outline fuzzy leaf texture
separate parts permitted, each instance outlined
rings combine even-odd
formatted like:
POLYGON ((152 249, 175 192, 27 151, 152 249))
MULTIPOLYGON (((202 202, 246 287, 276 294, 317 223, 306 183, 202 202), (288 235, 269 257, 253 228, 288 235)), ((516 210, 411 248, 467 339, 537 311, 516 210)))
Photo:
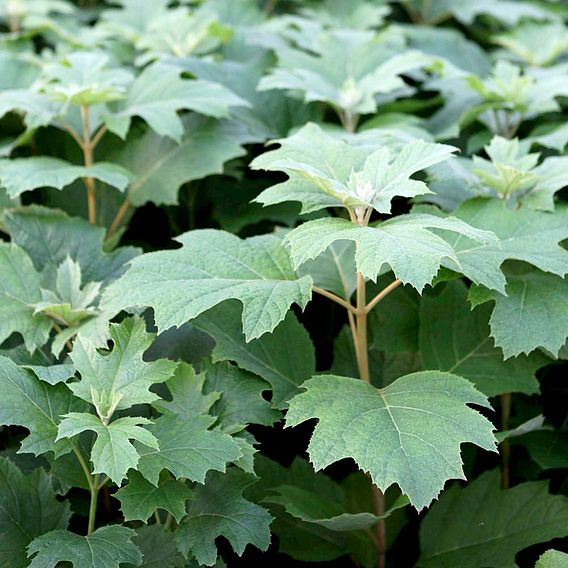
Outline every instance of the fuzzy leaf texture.
POLYGON ((116 312, 128 308, 153 307, 159 333, 173 326, 178 327, 221 302, 230 299, 237 299, 243 304, 242 319, 243 329, 247 342, 272 331, 285 317, 292 303, 296 303, 303 309, 311 297, 311 278, 307 276, 297 278, 290 265, 288 255, 277 237, 266 235, 242 240, 235 236, 218 230, 207 229, 188 232, 175 239, 183 245, 181 249, 146 254, 133 261, 127 273, 118 281, 107 288, 103 298, 103 306, 116 312))
POLYGON ((467 403, 490 408, 487 398, 465 380, 449 373, 428 371, 403 376, 382 390, 358 380, 330 375, 317 376, 304 383, 305 392, 292 399, 286 419, 286 427, 294 426, 313 418, 318 420, 308 450, 314 469, 319 470, 342 459, 352 457, 362 470, 369 472, 374 483, 384 491, 395 482, 418 510, 429 505, 438 495, 448 479, 464 478, 460 449, 462 443, 469 442, 491 451, 496 450, 492 424, 467 403))
POLYGON ((29 555, 32 559, 29 568, 54 568, 61 562, 69 562, 76 568, 119 568, 122 563, 129 563, 140 567, 142 563, 142 554, 132 540, 136 533, 131 529, 121 526, 114 525, 99 528, 89 536, 83 536, 60 530, 51 532, 34 540, 28 549, 29 555))
POLYGON ((355 135, 348 142, 326 133, 317 124, 310 123, 291 136, 277 141, 281 146, 256 158, 250 166, 256 169, 285 172, 290 176, 289 180, 265 190, 255 200, 265 205, 270 205, 287 201, 298 201, 302 203, 302 211, 307 213, 327 207, 372 207, 380 213, 391 213, 391 200, 396 196, 413 197, 431 192, 423 181, 409 179, 413 174, 448 159, 457 149, 451 146, 426 142, 419 140, 409 142, 393 153, 389 146, 363 145, 355 135))

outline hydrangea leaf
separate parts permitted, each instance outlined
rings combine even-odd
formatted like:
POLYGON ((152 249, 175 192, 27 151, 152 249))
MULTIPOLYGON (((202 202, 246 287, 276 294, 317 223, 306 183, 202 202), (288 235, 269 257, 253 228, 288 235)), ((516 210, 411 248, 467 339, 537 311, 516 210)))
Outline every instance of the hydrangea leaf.
POLYGON ((28 364, 20 365, 28 370, 32 371, 33 374, 41 380, 49 384, 54 385, 67 382, 67 381, 75 376, 75 367, 71 364, 58 364, 46 366, 44 365, 28 364))
POLYGON ((366 146, 343 140, 325 133, 319 126, 310 123, 289 138, 278 140, 280 147, 258 157, 251 164, 253 168, 287 172, 291 180, 265 190, 255 200, 266 205, 289 201, 301 201, 303 213, 331 206, 350 207, 372 207, 382 213, 390 213, 392 199, 396 196, 412 197, 430 192, 424 182, 410 179, 413 174, 430 166, 448 159, 456 149, 450 146, 415 140, 404 145, 395 154, 386 146, 372 149, 366 146))
POLYGON ((137 417, 123 417, 106 424, 98 417, 93 414, 72 412, 65 415, 58 429, 58 439, 66 439, 71 438, 85 431, 95 432, 97 436, 91 451, 91 460, 94 466, 93 473, 106 474, 113 481, 119 485, 126 476, 128 469, 137 467, 140 456, 130 440, 135 440, 147 446, 157 450, 158 442, 152 434, 140 426, 152 423, 148 419, 137 417))
POLYGON ((26 556, 26 548, 34 538, 52 530, 61 529, 66 529, 71 515, 69 504, 57 501, 53 488, 51 477, 40 468, 36 469, 29 475, 24 475, 20 469, 8 459, 0 457, 0 481, 2 488, 0 495, 0 532, 3 536, 0 540, 0 563, 3 568, 20 568, 27 565, 26 556))
POLYGON ((139 136, 129 137, 125 145, 115 154, 111 154, 111 158, 133 173, 134 178, 126 191, 130 202, 135 206, 140 206, 150 201, 157 204, 177 204, 179 188, 185 183, 214 174, 222 174, 225 163, 244 154, 242 144, 248 141, 244 131, 236 122, 224 120, 219 121, 192 114, 181 119, 185 133, 179 144, 150 130, 139 136))
POLYGON ((48 97, 43 94, 35 92, 29 89, 17 88, 0 91, 0 117, 3 117, 6 113, 17 111, 25 114, 25 124, 30 131, 40 127, 49 125, 57 113, 57 105, 51 101, 48 97))
POLYGON ((486 397, 474 389, 471 383, 453 374, 434 371, 426 371, 401 377, 383 389, 377 389, 366 383, 354 379, 329 375, 317 376, 304 383, 305 392, 293 398, 286 419, 286 427, 293 426, 314 418, 319 420, 307 450, 315 469, 319 470, 344 458, 352 457, 362 470, 369 472, 374 483, 384 491, 395 482, 418 510, 429 505, 438 495, 449 478, 464 478, 459 446, 467 441, 488 450, 496 450, 492 424, 476 411, 466 405, 473 404, 490 408, 486 397))
POLYGON ((254 237, 243 240, 231 234, 216 230, 207 229, 188 232, 175 239, 183 245, 180 249, 146 254, 133 261, 127 273, 119 280, 106 289, 103 299, 103 306, 110 310, 149 306, 154 309, 156 324, 160 332, 173 326, 178 327, 219 303, 229 299, 238 299, 243 305, 242 320, 243 328, 247 341, 257 338, 274 329, 284 318, 292 303, 296 303, 303 309, 311 297, 311 278, 307 276, 297 278, 290 265, 288 255, 277 237, 269 235, 254 237))
POLYGON ((159 136, 167 136, 180 143, 184 131, 182 122, 176 113, 181 110, 192 110, 202 114, 219 118, 228 116, 230 106, 248 106, 247 102, 222 85, 202 80, 181 79, 181 69, 171 66, 158 63, 146 68, 134 82, 121 110, 116 114, 106 117, 106 123, 111 131, 124 138, 129 130, 132 116, 140 116, 159 136))
POLYGON ((216 343, 212 356, 214 361, 234 361, 241 368, 256 374, 266 380, 272 387, 272 405, 276 408, 283 408, 290 397, 298 392, 299 385, 315 373, 315 356, 314 347, 307 331, 298 321, 295 315, 289 312, 281 323, 269 334, 247 343, 242 331, 240 307, 236 301, 230 301, 214 308, 199 316, 195 321, 195 325, 212 336, 216 343))
POLYGON ((72 450, 68 441, 56 441, 60 416, 81 407, 65 384, 52 385, 40 380, 31 372, 19 367, 6 357, 0 355, 0 383, 3 394, 3 401, 0 407, 0 423, 4 425, 18 425, 27 428, 30 432, 28 436, 24 438, 21 444, 20 452, 27 452, 38 455, 51 451, 57 456, 72 450))
POLYGON ((171 396, 171 400, 159 399, 152 404, 157 410, 163 414, 167 414, 174 415, 183 420, 188 420, 195 416, 209 414, 213 405, 221 398, 221 393, 211 389, 204 393, 204 385, 207 375, 203 372, 197 374, 192 366, 183 362, 179 364, 173 377, 167 381, 167 386, 171 396))
POLYGON ((456 218, 444 218, 422 214, 409 214, 392 219, 374 226, 365 227, 340 218, 325 218, 307 222, 287 234, 283 242, 289 247, 294 268, 322 253, 333 243, 339 240, 349 240, 358 242, 355 258, 357 269, 365 278, 376 280, 384 265, 389 265, 397 277, 404 283, 410 284, 420 291, 433 280, 444 261, 453 261, 459 271, 459 262, 452 247, 430 229, 442 229, 462 235, 467 235, 472 240, 498 247, 498 241, 493 233, 475 228, 456 218))
POLYGON ((495 305, 490 317, 491 334, 495 339, 495 344, 502 349, 505 357, 513 357, 523 353, 528 354, 540 347, 557 356, 568 336, 568 277, 564 278, 529 268, 508 272, 508 282, 505 295, 477 287, 470 290, 470 298, 474 305, 493 300, 495 305))
MULTIPOLYGON (((143 557, 143 561, 142 568, 180 568, 185 567, 187 563, 183 558, 177 549, 173 533, 164 529, 163 525, 154 524, 152 525, 143 525, 136 530, 136 535, 132 540, 142 553, 143 557)), ((133 564, 127 564, 124 568, 133 568, 133 564)))
POLYGON ((144 319, 136 317, 124 319, 120 324, 110 324, 110 335, 114 345, 111 351, 104 353, 97 349, 97 345, 84 338, 78 337, 70 356, 76 369, 81 374, 81 380, 68 385, 75 395, 95 405, 101 416, 105 416, 111 410, 127 409, 136 404, 148 403, 158 399, 157 395, 149 391, 150 386, 168 380, 175 371, 176 363, 166 360, 147 362, 143 360, 143 355, 155 336, 146 332, 144 319))
POLYGON ((262 393, 269 389, 269 384, 258 377, 227 362, 221 362, 214 365, 206 363, 203 368, 206 376, 205 387, 206 392, 220 392, 220 399, 212 406, 211 413, 217 416, 219 423, 224 430, 232 431, 244 429, 247 424, 271 425, 280 418, 280 413, 272 409, 270 403, 262 397, 262 393))
POLYGON ((127 88, 132 79, 131 73, 125 68, 109 67, 110 58, 102 52, 75 51, 66 55, 63 59, 47 64, 44 68, 44 75, 46 82, 45 91, 51 100, 78 105, 90 105, 110 102, 126 97, 127 88))
POLYGON ((500 476, 497 470, 484 473, 465 488, 455 485, 445 492, 426 517, 421 526, 420 537, 422 554, 417 566, 428 568, 440 568, 458 564, 465 568, 514 566, 516 553, 534 544, 548 541, 565 535, 565 528, 568 517, 568 499, 561 495, 549 495, 546 481, 527 482, 505 490, 500 488, 500 476), (459 523, 455 522, 456 514, 460 519, 459 523))
POLYGON ((535 462, 541 469, 555 469, 560 468, 564 469, 568 468, 568 437, 564 432, 553 430, 546 430, 542 429, 528 432, 511 441, 514 444, 522 445, 526 449, 530 456, 531 460, 535 462))
POLYGON ((562 568, 568 564, 568 554, 561 552, 557 550, 552 549, 547 551, 539 557, 535 568, 562 568))
POLYGON ((541 353, 536 353, 529 357, 521 356, 504 361, 502 351, 494 346, 494 342, 490 335, 489 319, 491 310, 490 306, 480 306, 472 311, 467 301, 468 291, 462 281, 452 281, 447 283, 440 294, 425 296, 421 304, 420 315, 420 351, 424 368, 453 372, 473 382, 478 390, 490 397, 509 392, 522 392, 529 395, 539 392, 539 384, 535 376, 537 369, 547 364, 550 360, 541 353))
POLYGON ((31 351, 44 345, 48 338, 52 323, 45 315, 34 315, 33 303, 41 301, 41 278, 26 253, 21 248, 14 244, 0 243, 0 272, 3 276, 0 280, 0 344, 14 332, 18 332, 22 335, 27 348, 31 351))
POLYGON ((179 419, 173 415, 160 417, 154 424, 148 426, 148 430, 156 437, 159 443, 159 449, 140 448, 141 458, 137 468, 147 480, 153 484, 158 485, 160 473, 165 468, 178 478, 184 477, 200 483, 204 482, 206 474, 209 470, 224 471, 228 463, 241 458, 241 453, 237 444, 230 435, 217 430, 209 430, 215 421, 215 417, 205 416, 197 416, 190 419, 179 419))
POLYGON ((234 550, 240 557, 249 543, 263 551, 267 549, 270 543, 270 532, 269 527, 272 517, 265 509, 243 498, 242 492, 254 482, 254 478, 232 468, 226 474, 210 473, 204 486, 197 486, 194 490, 194 499, 189 503, 187 515, 176 534, 176 541, 181 552, 186 555, 191 552, 200 565, 213 566, 217 558, 217 549, 215 545, 215 539, 220 536, 226 537, 234 550))
MULTIPOLYGON (((513 210, 508 209, 502 200, 478 198, 464 203, 453 215, 469 224, 481 229, 493 231, 499 239, 499 243, 475 243, 467 234, 455 235, 445 234, 444 238, 454 247, 458 261, 454 269, 459 270, 474 282, 505 294, 506 277, 499 269, 505 260, 510 259, 524 261, 544 271, 563 276, 568 272, 568 251, 557 244, 568 237, 568 209, 559 207, 554 214, 534 211, 524 208, 513 210)), ((447 267, 452 268, 451 262, 447 267)))
POLYGON ((187 500, 191 499, 193 494, 187 485, 180 481, 170 479, 163 482, 156 487, 149 482, 138 472, 132 471, 128 477, 128 484, 120 489, 115 495, 120 502, 125 521, 139 520, 146 522, 151 515, 158 509, 169 511, 179 524, 185 514, 187 500))
POLYGON ((76 217, 70 217, 62 211, 35 205, 9 211, 4 214, 4 219, 12 240, 27 252, 37 270, 42 272, 50 282, 54 282, 57 268, 69 257, 80 264, 83 282, 100 282, 106 284, 124 272, 126 263, 141 251, 133 247, 123 247, 107 253, 103 251, 104 228, 93 226, 83 219, 76 217))
POLYGON ((88 177, 95 178, 116 188, 120 191, 124 191, 133 178, 132 174, 121 166, 106 162, 99 162, 91 166, 79 166, 57 158, 38 156, 26 158, 16 158, 8 160, 0 160, 0 181, 10 197, 16 197, 27 191, 43 187, 51 187, 60 190, 81 178, 88 177))
POLYGON ((35 539, 28 548, 28 555, 31 559, 29 568, 52 568, 61 562, 69 562, 76 568, 119 568, 122 563, 129 563, 139 567, 142 563, 142 554, 132 540, 136 533, 132 529, 117 525, 100 527, 89 536, 82 536, 66 531, 56 530, 35 539))
POLYGON ((352 114, 368 114, 376 111, 375 95, 379 93, 389 93, 405 86, 405 82, 401 79, 401 75, 428 65, 432 63, 432 58, 414 50, 408 50, 403 53, 398 52, 386 42, 382 42, 371 32, 344 30, 328 31, 319 35, 310 47, 310 52, 284 46, 280 46, 277 52, 278 66, 268 75, 261 80, 259 86, 260 90, 283 89, 302 93, 305 102, 323 101, 352 114))
MULTIPOLYGON (((263 501, 280 504, 285 507, 287 513, 307 523, 312 523, 337 532, 368 529, 374 525, 381 519, 390 516, 392 509, 379 517, 369 512, 351 513, 345 512, 345 508, 335 501, 318 496, 304 489, 290 485, 283 485, 272 489, 277 494, 266 497, 263 501)), ((396 508, 404 507, 408 503, 408 499, 402 498, 396 508)))

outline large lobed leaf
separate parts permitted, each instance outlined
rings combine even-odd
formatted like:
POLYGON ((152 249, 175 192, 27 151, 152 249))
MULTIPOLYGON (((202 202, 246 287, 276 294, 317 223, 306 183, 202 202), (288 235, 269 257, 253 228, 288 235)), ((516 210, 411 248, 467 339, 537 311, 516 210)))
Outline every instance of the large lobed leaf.
POLYGON ((230 299, 237 299, 243 304, 242 321, 245 338, 249 341, 273 330, 285 317, 292 303, 296 303, 303 309, 311 297, 311 278, 307 276, 297 278, 291 267, 288 256, 279 239, 270 235, 249 238, 244 240, 225 232, 209 229, 188 232, 175 239, 183 245, 181 249, 146 254, 134 261, 125 276, 107 288, 103 300, 103 306, 116 312, 122 309, 151 306, 154 310, 156 324, 160 332, 174 326, 178 327, 221 302, 230 299))
POLYGON ((473 404, 490 408, 487 398, 465 380, 449 373, 427 371, 403 376, 382 390, 355 379, 330 375, 320 375, 304 383, 305 392, 292 399, 286 419, 286 426, 293 426, 314 418, 319 420, 308 448, 310 458, 317 471, 342 459, 352 457, 363 470, 369 472, 375 484, 384 491, 395 482, 419 511, 438 496, 448 478, 464 478, 460 449, 461 443, 470 442, 488 450, 496 450, 492 424, 479 413, 466 405, 473 404))

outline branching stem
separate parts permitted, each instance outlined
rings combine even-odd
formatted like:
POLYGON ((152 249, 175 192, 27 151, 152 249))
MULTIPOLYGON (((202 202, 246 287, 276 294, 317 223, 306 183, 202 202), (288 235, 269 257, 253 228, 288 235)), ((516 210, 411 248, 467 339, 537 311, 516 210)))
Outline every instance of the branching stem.
POLYGON ((121 224, 123 219, 130 207, 130 201, 127 195, 121 206, 117 212, 107 232, 106 237, 107 239, 114 234, 121 224))
POLYGON ((312 290, 317 293, 328 298, 337 303, 349 311, 349 312, 356 313, 356 308, 350 303, 346 300, 331 292, 322 288, 314 286, 312 290))
MULTIPOLYGON (((80 109, 82 121, 83 135, 82 147, 84 158, 84 163, 86 167, 91 167, 94 162, 94 147, 90 132, 89 106, 85 105, 81 105, 80 109)), ((90 176, 84 177, 84 182, 87 190, 88 208, 88 213, 89 223, 94 224, 96 223, 96 186, 94 178, 90 176)))

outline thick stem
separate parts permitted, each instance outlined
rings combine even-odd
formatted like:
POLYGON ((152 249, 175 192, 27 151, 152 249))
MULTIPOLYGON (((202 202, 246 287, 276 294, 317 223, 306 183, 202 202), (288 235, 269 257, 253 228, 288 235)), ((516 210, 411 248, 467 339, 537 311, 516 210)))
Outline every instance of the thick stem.
MULTIPOLYGON (((91 167, 94 162, 94 146, 91 137, 90 131, 89 108, 87 105, 81 105, 80 109, 82 119, 83 137, 82 146, 84 157, 84 163, 86 167, 91 167)), ((94 178, 89 176, 84 178, 84 182, 87 189, 88 209, 88 213, 89 223, 94 224, 96 223, 96 187, 94 178)))
MULTIPOLYGON (((361 272, 357 272, 357 304, 354 343, 360 379, 370 384, 370 377, 368 355, 367 321, 366 298, 366 287, 365 280, 361 272)), ((386 528, 384 520, 379 520, 376 526, 376 539, 378 551, 377 564, 377 568, 384 568, 386 559, 386 528)), ((373 508, 375 515, 382 516, 385 508, 384 501, 384 495, 380 489, 373 483, 372 486, 373 508)))
MULTIPOLYGON (((502 472, 502 487, 505 489, 509 488, 510 484, 510 446, 509 439, 507 438, 502 441, 501 446, 502 472)), ((501 430, 504 431, 508 430, 509 426, 509 421, 511 409, 511 393, 506 393, 501 395, 501 430)))
POLYGON ((95 523, 96 515, 98 500, 99 489, 98 482, 98 474, 94 478, 90 493, 90 502, 88 523, 87 536, 93 533, 95 529, 95 523))

